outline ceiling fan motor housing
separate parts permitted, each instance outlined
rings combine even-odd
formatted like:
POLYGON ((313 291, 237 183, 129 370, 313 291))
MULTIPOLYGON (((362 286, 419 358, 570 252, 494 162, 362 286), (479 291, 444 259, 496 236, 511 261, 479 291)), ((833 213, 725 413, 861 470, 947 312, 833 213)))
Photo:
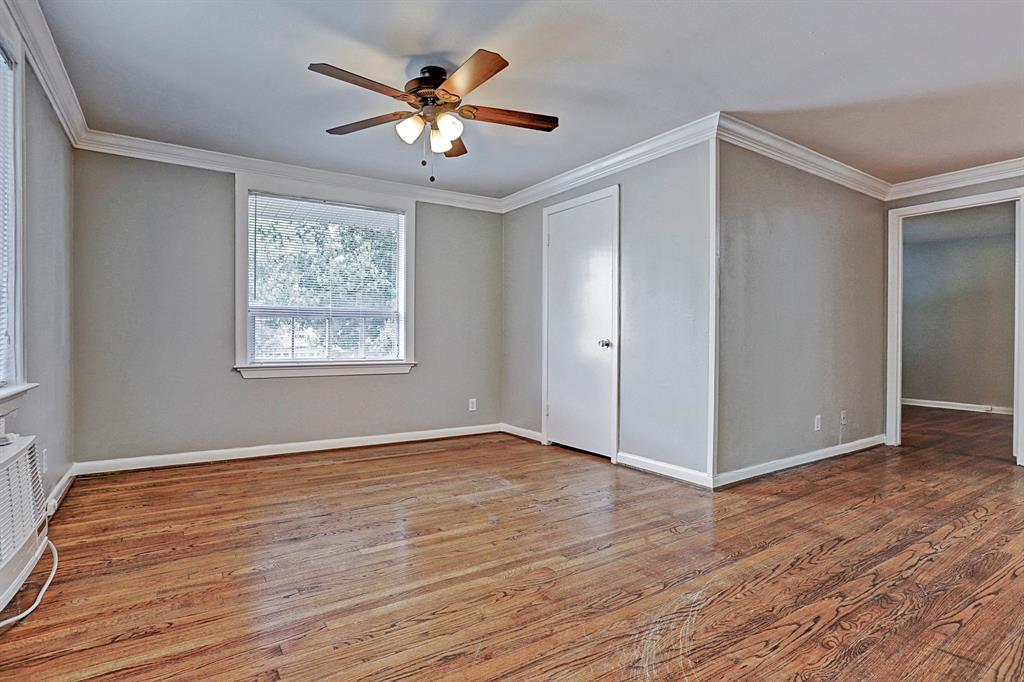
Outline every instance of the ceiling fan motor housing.
MULTIPOLYGON (((446 69, 439 66, 429 65, 420 69, 420 77, 408 81, 405 86, 405 92, 416 96, 421 100, 421 104, 429 105, 440 104, 436 95, 436 90, 448 77, 446 69)), ((416 104, 410 103, 413 108, 418 108, 416 104)))

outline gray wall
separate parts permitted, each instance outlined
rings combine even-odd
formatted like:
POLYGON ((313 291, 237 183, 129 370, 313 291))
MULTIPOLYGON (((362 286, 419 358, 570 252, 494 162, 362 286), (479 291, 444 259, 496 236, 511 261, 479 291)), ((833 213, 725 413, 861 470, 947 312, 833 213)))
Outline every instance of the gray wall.
POLYGON ((325 377, 246 380, 234 372, 233 177, 228 174, 76 150, 74 157, 75 206, 75 341, 74 352, 76 456, 80 461, 493 423, 499 418, 501 218, 493 214, 425 204, 417 206, 416 275, 416 358, 419 364, 409 375, 325 377), (478 412, 466 411, 469 397, 478 398, 478 412))
POLYGON ((502 422, 534 430, 541 429, 541 318, 542 208, 614 184, 620 184, 621 242, 621 388, 620 447, 622 451, 698 470, 706 470, 709 219, 709 145, 705 142, 510 212, 503 217, 503 327, 502 422))
POLYGON ((38 448, 47 450, 47 470, 44 483, 47 492, 51 491, 70 466, 72 459, 71 278, 72 227, 72 149, 44 91, 30 69, 26 80, 24 270, 24 336, 26 380, 41 384, 25 396, 22 405, 9 424, 11 431, 38 435, 38 448))
POLYGON ((883 433, 884 429, 885 297, 886 246, 883 202, 725 142, 720 145, 720 220, 721 240, 718 471, 725 472, 883 433), (814 432, 813 423, 815 414, 822 415, 822 431, 814 432), (840 427, 840 410, 847 410, 849 425, 840 427))
MULTIPOLYGON (((998 223, 984 230, 1004 233, 968 239, 947 239, 904 244, 903 396, 910 398, 1010 407, 1013 403, 1014 204, 1008 203, 954 212, 967 230, 979 221, 998 223)), ((909 234, 953 213, 909 218, 904 221, 905 234, 909 234)))
MULTIPOLYGON (((51 483, 64 471, 70 450, 71 370, 74 366, 75 453, 84 460, 500 422, 540 430, 540 326, 541 208, 611 184, 622 185, 622 385, 621 450, 703 471, 706 438, 708 146, 703 143, 501 216, 433 205, 419 204, 417 252, 417 358, 420 363, 409 375, 245 380, 229 369, 233 361, 233 180, 228 174, 86 152, 74 152, 75 288, 73 364, 68 362, 69 311, 68 200, 52 188, 69 186, 70 149, 37 84, 32 84, 28 106, 47 111, 30 117, 29 134, 38 138, 35 183, 47 189, 28 200, 57 248, 28 248, 35 335, 29 345, 30 380, 45 380, 18 417, 21 430, 50 434, 51 483), (468 397, 478 398, 479 412, 466 412, 468 397)), ((881 202, 725 143, 722 148, 722 302, 719 471, 726 471, 882 432, 884 404, 884 216, 881 202), (838 410, 849 410, 850 425, 839 430, 838 410), (823 414, 823 432, 812 432, 813 414, 823 414), (768 397, 760 386, 777 386, 768 397)), ((897 206, 1022 184, 1016 179, 893 202, 897 206)))

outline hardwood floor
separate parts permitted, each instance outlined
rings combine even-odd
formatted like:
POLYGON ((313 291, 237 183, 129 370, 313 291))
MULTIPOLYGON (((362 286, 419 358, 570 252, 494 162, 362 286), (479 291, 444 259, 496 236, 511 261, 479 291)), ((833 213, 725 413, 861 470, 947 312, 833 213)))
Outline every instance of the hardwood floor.
POLYGON ((1013 417, 1008 415, 930 408, 914 406, 902 406, 903 428, 902 441, 905 446, 925 448, 968 456, 997 458, 1006 461, 1014 461, 1012 450, 1013 417))
POLYGON ((107 675, 109 679, 572 680, 982 680, 1024 680, 1024 469, 996 459, 964 456, 927 446, 879 448, 738 484, 714 494, 582 454, 500 434, 80 478, 54 519, 51 534, 61 553, 59 576, 37 613, 0 636, 0 679, 61 680, 107 675))

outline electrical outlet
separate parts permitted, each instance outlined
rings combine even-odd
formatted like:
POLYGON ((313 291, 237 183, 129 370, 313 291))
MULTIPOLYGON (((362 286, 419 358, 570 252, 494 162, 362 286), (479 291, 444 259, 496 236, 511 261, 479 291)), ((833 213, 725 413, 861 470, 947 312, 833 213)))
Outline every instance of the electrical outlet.
POLYGON ((848 422, 847 417, 847 411, 843 409, 840 413, 840 424, 845 426, 848 422))
POLYGON ((477 410, 477 400, 474 398, 470 398, 468 402, 468 411, 473 412, 477 410))
POLYGON ((814 431, 822 431, 822 426, 821 415, 816 415, 814 419, 814 431))
POLYGON ((42 453, 42 460, 41 465, 42 473, 45 474, 47 473, 48 463, 48 450, 45 448, 43 448, 42 453))

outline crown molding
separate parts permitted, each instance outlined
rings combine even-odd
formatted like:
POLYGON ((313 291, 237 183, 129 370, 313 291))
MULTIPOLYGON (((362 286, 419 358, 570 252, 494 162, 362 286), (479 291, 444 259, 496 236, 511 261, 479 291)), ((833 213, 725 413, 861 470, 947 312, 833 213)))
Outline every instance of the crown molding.
POLYGON ((501 208, 504 213, 547 198, 612 174, 716 137, 817 176, 881 200, 887 199, 892 186, 887 182, 780 136, 721 112, 710 115, 666 132, 507 196, 501 200, 501 208))
POLYGON ((624 170, 714 138, 718 127, 720 114, 716 112, 583 165, 506 196, 501 201, 502 212, 508 212, 624 170))
POLYGON ((37 0, 3 0, 14 19, 24 41, 28 58, 39 81, 51 103, 71 143, 75 146, 87 130, 86 120, 78 99, 55 44, 44 15, 37 0))
POLYGON ((885 181, 770 132, 726 114, 721 114, 718 131, 718 138, 723 140, 878 199, 885 200, 891 185, 885 181))
POLYGON ((1024 177, 1024 157, 998 162, 894 184, 886 198, 892 200, 958 188, 988 182, 1017 177, 1024 177))
POLYGON ((76 146, 80 149, 231 173, 247 173, 288 178, 293 180, 344 187, 386 196, 399 196, 408 199, 490 212, 500 212, 500 200, 496 198, 414 185, 275 162, 116 134, 88 129, 76 146))
POLYGON ((72 142, 79 149, 234 173, 246 172, 351 188, 383 195, 401 196, 420 201, 503 214, 666 155, 715 138, 731 143, 880 200, 892 200, 1015 177, 1024 177, 1024 157, 924 178, 893 185, 794 142, 723 113, 719 111, 548 179, 500 199, 293 165, 92 130, 85 127, 72 142))

